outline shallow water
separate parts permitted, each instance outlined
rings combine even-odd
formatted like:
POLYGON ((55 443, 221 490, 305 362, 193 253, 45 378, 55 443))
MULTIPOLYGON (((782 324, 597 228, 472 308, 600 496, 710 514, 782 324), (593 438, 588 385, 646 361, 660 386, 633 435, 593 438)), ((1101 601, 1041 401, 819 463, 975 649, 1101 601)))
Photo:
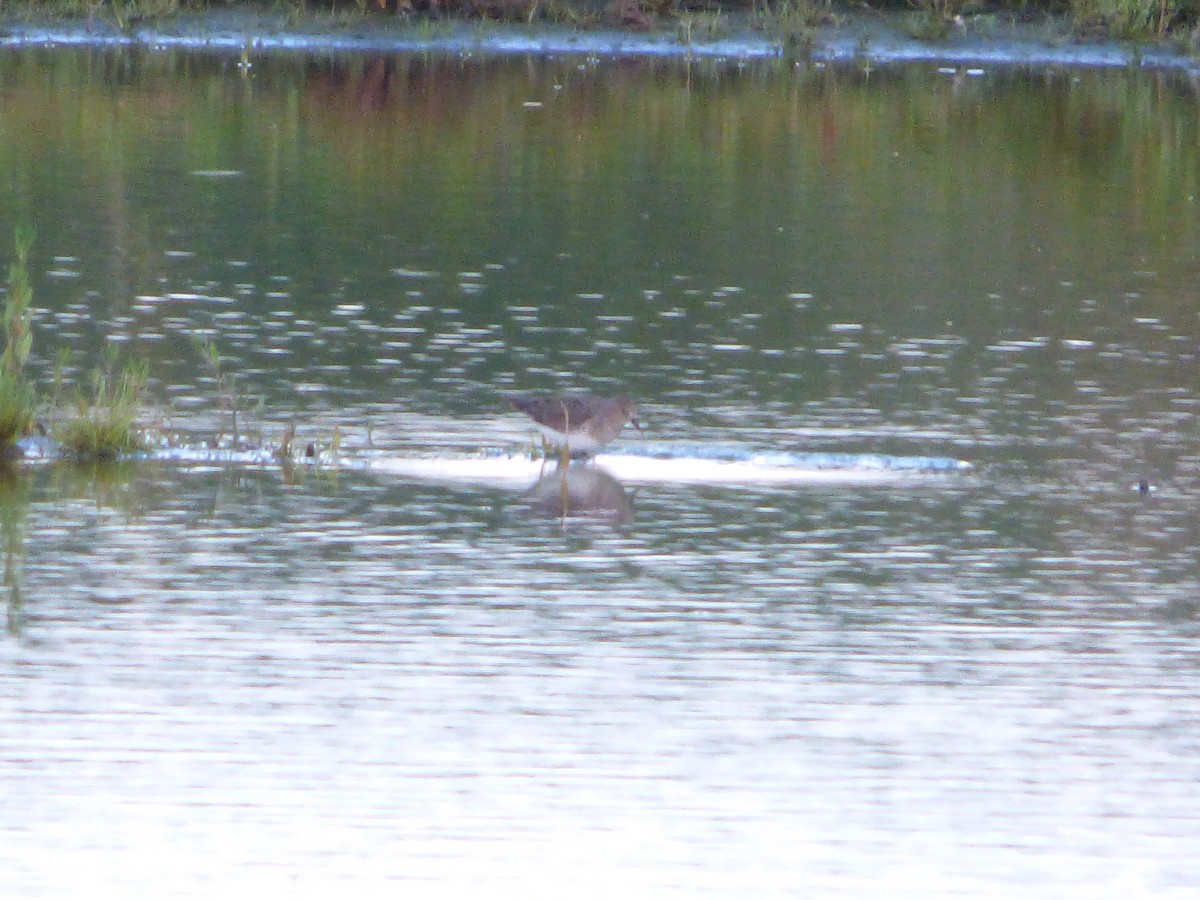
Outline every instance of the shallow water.
POLYGON ((264 59, 248 72, 217 56, 33 52, 7 56, 0 72, 3 223, 36 223, 37 371, 71 347, 67 376, 82 379, 108 343, 150 362, 151 422, 190 450, 93 470, 36 465, 0 479, 8 632, 0 644, 0 766, 4 896, 92 896, 117 890, 173 897, 286 890, 289 896, 500 893, 918 896, 1182 895, 1199 881, 1196 514, 1197 107, 1187 80, 1129 73, 873 71, 622 60, 264 59), (643 426, 563 484, 553 469, 537 491, 528 428, 500 399, 508 389, 575 389, 634 395, 643 426), (240 439, 278 441, 291 420, 325 455, 295 467, 202 447, 233 431, 218 375, 236 375, 240 439), (865 460, 969 460, 972 469, 870 467, 865 460), (205 366, 200 338, 219 348, 222 373, 205 366))

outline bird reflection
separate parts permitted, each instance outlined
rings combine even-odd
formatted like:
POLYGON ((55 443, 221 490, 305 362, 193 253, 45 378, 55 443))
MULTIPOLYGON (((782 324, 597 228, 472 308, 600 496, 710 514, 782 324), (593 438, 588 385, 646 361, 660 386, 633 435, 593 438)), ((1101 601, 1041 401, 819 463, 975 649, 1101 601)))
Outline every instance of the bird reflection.
POLYGON ((543 474, 528 491, 527 498, 530 508, 540 513, 561 517, 591 517, 626 523, 632 518, 632 502, 623 485, 608 472, 592 464, 576 464, 557 467, 543 474))

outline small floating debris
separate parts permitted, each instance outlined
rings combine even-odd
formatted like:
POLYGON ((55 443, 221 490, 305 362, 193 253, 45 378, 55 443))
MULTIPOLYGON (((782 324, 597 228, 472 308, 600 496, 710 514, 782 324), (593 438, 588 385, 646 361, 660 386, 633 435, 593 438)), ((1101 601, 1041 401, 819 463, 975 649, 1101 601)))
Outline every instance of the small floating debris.
POLYGON ((196 177, 211 178, 232 178, 239 177, 244 173, 240 170, 224 169, 210 169, 206 170, 193 170, 190 174, 196 177))

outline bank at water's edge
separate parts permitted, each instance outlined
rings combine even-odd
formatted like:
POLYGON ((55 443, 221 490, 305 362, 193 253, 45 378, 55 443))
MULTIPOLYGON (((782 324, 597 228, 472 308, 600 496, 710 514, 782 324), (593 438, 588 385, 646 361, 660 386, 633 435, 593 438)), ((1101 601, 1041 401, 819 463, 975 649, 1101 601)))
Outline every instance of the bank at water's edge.
POLYGON ((1137 67, 1200 72, 1200 60, 1185 42, 1088 41, 1073 35, 1067 22, 1047 19, 1031 24, 991 15, 957 16, 949 28, 935 36, 916 28, 909 14, 842 13, 799 31, 780 31, 753 14, 721 14, 663 19, 660 26, 645 30, 396 17, 392 15, 291 14, 229 9, 126 22, 98 18, 33 20, 14 16, 0 26, 0 47, 49 46, 137 47, 151 50, 188 49, 234 54, 250 69, 256 55, 268 52, 334 53, 345 52, 427 52, 461 54, 527 55, 532 54, 749 59, 777 58, 798 63, 886 65, 925 63, 959 67, 1028 66, 1137 67))

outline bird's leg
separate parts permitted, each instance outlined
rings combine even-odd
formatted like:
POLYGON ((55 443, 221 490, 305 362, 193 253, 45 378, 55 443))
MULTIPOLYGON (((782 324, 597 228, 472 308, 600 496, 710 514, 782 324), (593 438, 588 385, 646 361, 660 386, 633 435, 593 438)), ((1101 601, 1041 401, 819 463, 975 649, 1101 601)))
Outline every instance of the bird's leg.
MULTIPOLYGON (((569 464, 571 456, 570 449, 570 434, 571 426, 569 409, 564 401, 563 405, 564 421, 564 430, 563 428, 564 441, 561 450, 561 465, 564 471, 569 464)), ((565 475, 564 477, 564 498, 565 496, 565 475)))
POLYGON ((569 472, 565 467, 560 469, 560 489, 561 511, 561 517, 564 523, 569 511, 569 494, 567 477, 569 472))

